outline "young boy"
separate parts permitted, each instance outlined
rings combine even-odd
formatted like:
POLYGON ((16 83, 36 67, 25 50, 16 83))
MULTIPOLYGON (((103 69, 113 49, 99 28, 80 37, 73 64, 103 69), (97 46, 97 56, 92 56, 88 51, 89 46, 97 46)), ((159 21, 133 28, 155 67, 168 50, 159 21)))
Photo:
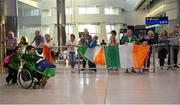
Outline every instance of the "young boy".
POLYGON ((16 46, 13 52, 13 54, 8 65, 8 73, 9 73, 7 77, 6 78, 6 82, 9 83, 12 79, 12 84, 16 84, 17 82, 17 74, 20 66, 21 54, 21 48, 18 46, 16 46))

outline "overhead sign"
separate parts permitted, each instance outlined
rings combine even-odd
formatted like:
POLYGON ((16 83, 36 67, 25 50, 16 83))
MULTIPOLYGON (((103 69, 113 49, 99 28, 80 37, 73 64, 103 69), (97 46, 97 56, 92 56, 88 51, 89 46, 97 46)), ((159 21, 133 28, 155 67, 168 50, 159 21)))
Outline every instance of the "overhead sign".
POLYGON ((168 17, 146 17, 145 22, 146 25, 150 25, 159 24, 168 24, 168 17))

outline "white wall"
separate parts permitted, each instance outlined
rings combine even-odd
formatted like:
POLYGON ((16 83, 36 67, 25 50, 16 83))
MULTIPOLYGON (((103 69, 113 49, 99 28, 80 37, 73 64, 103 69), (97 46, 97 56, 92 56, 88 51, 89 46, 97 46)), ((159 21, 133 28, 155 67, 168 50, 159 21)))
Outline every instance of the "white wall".
POLYGON ((148 11, 147 10, 147 14, 145 15, 151 16, 155 16, 163 12, 167 13, 166 14, 169 18, 169 20, 177 19, 177 4, 176 0, 163 0, 165 1, 161 2, 154 7, 148 11), (159 9, 158 10, 159 7, 163 7, 159 9))
POLYGON ((125 12, 125 19, 127 20, 125 20, 127 25, 141 25, 145 24, 145 15, 144 11, 129 11, 125 12))

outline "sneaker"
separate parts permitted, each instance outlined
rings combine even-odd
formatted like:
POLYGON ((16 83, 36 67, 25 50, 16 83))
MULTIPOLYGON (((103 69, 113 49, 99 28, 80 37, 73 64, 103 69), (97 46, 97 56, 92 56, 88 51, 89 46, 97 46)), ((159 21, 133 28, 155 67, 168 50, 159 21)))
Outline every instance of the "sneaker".
POLYGON ((143 71, 144 72, 148 72, 150 70, 148 68, 144 68, 143 71))
POLYGON ((10 81, 7 77, 6 80, 6 81, 8 85, 10 81))
POLYGON ((129 73, 128 69, 126 69, 125 73, 129 73))
POLYGON ((180 68, 179 66, 175 65, 174 67, 176 68, 180 68))
POLYGON ((76 71, 72 68, 71 71, 73 73, 76 71))
POLYGON ((136 73, 136 72, 133 68, 131 72, 136 73))
POLYGON ((84 71, 86 69, 81 69, 81 71, 84 71))

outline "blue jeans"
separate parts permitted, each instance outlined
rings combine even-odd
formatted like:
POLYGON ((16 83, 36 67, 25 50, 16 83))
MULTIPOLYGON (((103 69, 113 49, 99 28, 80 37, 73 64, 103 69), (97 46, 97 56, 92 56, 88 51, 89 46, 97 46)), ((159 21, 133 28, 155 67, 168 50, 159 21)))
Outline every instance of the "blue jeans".
POLYGON ((69 58, 71 66, 71 68, 74 68, 75 64, 75 52, 69 52, 69 58))

